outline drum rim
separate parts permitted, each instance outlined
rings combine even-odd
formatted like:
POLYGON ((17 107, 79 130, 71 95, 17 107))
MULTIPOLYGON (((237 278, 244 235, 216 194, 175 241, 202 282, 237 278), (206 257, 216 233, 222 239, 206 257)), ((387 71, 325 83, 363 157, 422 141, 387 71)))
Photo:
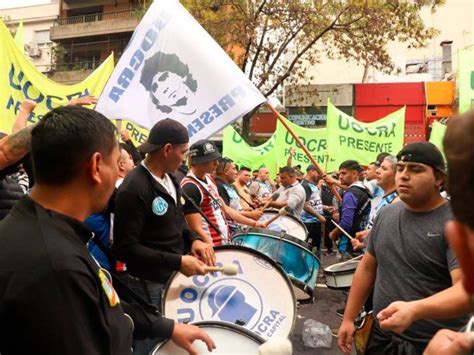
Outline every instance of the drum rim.
POLYGON ((232 242, 234 238, 238 236, 243 235, 253 234, 262 235, 273 238, 278 239, 282 238, 291 243, 299 246, 305 249, 315 257, 320 262, 319 258, 312 252, 309 243, 290 235, 286 233, 282 236, 280 235, 283 233, 265 229, 253 227, 245 228, 242 232, 239 232, 231 237, 232 242), (252 232, 256 230, 258 232, 252 232))
POLYGON ((304 299, 296 300, 300 303, 313 303, 314 301, 314 296, 315 298, 314 292, 316 287, 313 289, 306 284, 299 280, 291 276, 287 277, 291 280, 292 284, 306 294, 310 294, 308 299, 304 299))
MULTIPOLYGON (((232 245, 226 245, 214 246, 214 250, 239 249, 242 251, 246 251, 252 254, 256 254, 270 264, 282 275, 285 282, 291 291, 291 295, 293 300, 293 318, 291 323, 291 327, 288 336, 293 332, 296 323, 297 313, 297 300, 294 292, 292 283, 289 277, 285 272, 281 266, 279 265, 272 259, 266 255, 258 251, 251 248, 240 245, 230 244, 232 245)), ((170 277, 165 286, 163 290, 161 301, 161 314, 165 317, 165 302, 168 291, 170 289, 170 285, 176 274, 180 273, 179 271, 175 271, 170 277)), ((228 322, 222 322, 228 324, 235 324, 228 322)), ((207 322, 206 320, 201 322, 207 322)))
POLYGON ((336 275, 342 275, 355 273, 355 271, 360 262, 359 260, 356 260, 351 263, 346 262, 333 264, 328 266, 324 269, 323 270, 325 274, 336 275), (355 265, 355 269, 336 271, 338 270, 327 270, 331 268, 331 267, 345 263, 348 265, 350 265, 354 264, 355 265))
MULTIPOLYGON (((188 323, 191 325, 197 326, 201 328, 201 326, 205 326, 213 328, 226 329, 230 328, 234 331, 251 339, 255 341, 260 345, 261 345, 267 341, 257 334, 244 327, 231 323, 219 321, 196 321, 198 322, 188 323)), ((159 343, 153 348, 152 353, 161 349, 164 345, 168 343, 172 339, 166 339, 159 343)))
MULTIPOLYGON (((295 216, 291 214, 286 214, 285 216, 290 218, 294 220, 303 227, 306 232, 307 235, 308 233, 308 231, 306 225, 295 216)), ((262 212, 264 213, 268 213, 277 214, 278 212, 278 210, 271 209, 267 209, 262 212)))
MULTIPOLYGON (((284 215, 286 217, 290 217, 288 218, 292 219, 300 225, 302 226, 307 236, 309 232, 305 224, 295 216, 289 213, 284 215)), ((277 214, 278 212, 278 210, 271 209, 267 209, 263 211, 264 215, 266 213, 277 214)))

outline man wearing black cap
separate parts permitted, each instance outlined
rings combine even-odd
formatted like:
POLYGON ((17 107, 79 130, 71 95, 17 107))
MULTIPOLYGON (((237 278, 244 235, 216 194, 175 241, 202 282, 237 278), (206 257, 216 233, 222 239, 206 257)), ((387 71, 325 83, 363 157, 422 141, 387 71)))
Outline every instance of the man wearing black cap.
POLYGON ((172 273, 178 270, 188 276, 205 273, 205 263, 212 266, 215 261, 213 249, 199 239, 197 235, 188 229, 182 211, 183 199, 178 185, 171 173, 178 169, 185 158, 188 150, 188 134, 186 128, 178 122, 170 119, 165 119, 157 123, 152 129, 147 140, 138 150, 147 154, 145 160, 127 175, 117 192, 114 225, 114 240, 113 251, 119 259, 127 264, 128 274, 127 281, 132 289, 146 300, 160 307, 162 290, 172 273), (194 256, 184 255, 185 247, 190 247, 194 256))
POLYGON ((263 223, 247 218, 237 211, 226 205, 219 196, 218 190, 215 182, 211 175, 215 172, 218 165, 218 160, 221 156, 213 142, 208 140, 201 140, 190 146, 190 163, 191 169, 181 183, 183 194, 186 198, 186 202, 184 206, 184 212, 187 222, 191 229, 197 233, 202 240, 210 245, 219 245, 228 243, 229 239, 229 227, 226 220, 226 216, 238 223, 244 224, 255 227, 264 227, 263 223))
POLYGON ((466 303, 465 295, 460 292, 460 287, 452 286, 461 279, 461 273, 457 261, 446 240, 444 230, 444 224, 453 218, 449 204, 440 196, 440 189, 445 179, 444 161, 441 154, 435 146, 426 141, 407 145, 398 155, 396 185, 401 201, 385 207, 377 216, 373 227, 369 233, 367 250, 355 273, 338 339, 339 346, 344 353, 350 353, 354 328, 354 321, 372 289, 374 290, 373 306, 376 317, 369 340, 366 354, 421 354, 431 338, 440 328, 459 329, 466 319, 446 319, 450 309, 466 303))

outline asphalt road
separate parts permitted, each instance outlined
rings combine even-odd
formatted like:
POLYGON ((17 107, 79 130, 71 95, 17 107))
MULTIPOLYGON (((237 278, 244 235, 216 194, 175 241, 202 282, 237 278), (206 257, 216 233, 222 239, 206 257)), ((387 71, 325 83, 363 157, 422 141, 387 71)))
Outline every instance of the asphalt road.
MULTIPOLYGON (((332 345, 330 349, 325 349, 321 348, 317 349, 305 347, 302 338, 303 323, 307 319, 313 319, 322 323, 327 324, 336 334, 342 318, 336 314, 336 310, 344 307, 345 301, 347 296, 346 292, 338 290, 333 290, 326 288, 318 287, 316 291, 316 297, 313 304, 305 304, 299 305, 296 324, 292 334, 291 339, 293 346, 293 353, 296 355, 322 354, 327 355, 342 354, 337 345, 337 338, 333 337, 332 345)), ((319 272, 318 279, 318 284, 325 284, 323 268, 338 262, 334 254, 329 256, 323 256, 321 261, 322 265, 319 272)))

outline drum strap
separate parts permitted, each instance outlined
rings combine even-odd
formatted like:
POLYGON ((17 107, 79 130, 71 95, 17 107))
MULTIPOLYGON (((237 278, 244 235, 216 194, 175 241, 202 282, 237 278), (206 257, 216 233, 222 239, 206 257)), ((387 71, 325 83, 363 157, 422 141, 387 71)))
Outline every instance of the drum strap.
MULTIPOLYGON (((218 227, 214 224, 202 210, 194 200, 182 190, 181 191, 182 195, 184 196, 186 200, 188 200, 199 213, 214 230, 225 239, 225 237, 218 227)), ((208 194, 211 196, 212 196, 210 193, 208 194)), ((208 191, 206 190, 205 190, 206 192, 208 191)))
POLYGON ((235 187, 233 187, 237 194, 242 200, 248 204, 251 209, 252 207, 252 210, 256 210, 255 209, 252 204, 243 197, 235 187))

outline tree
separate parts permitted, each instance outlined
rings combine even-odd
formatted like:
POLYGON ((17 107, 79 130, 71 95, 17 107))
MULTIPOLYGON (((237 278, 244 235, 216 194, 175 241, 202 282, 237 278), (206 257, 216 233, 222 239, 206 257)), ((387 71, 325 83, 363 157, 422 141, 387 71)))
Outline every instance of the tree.
MULTIPOLYGON (((311 80, 315 78, 305 78, 305 68, 316 64, 323 58, 340 58, 353 59, 368 68, 370 66, 380 71, 389 72, 393 70, 393 64, 386 47, 389 42, 396 41, 414 48, 422 47, 438 32, 433 28, 426 28, 419 14, 421 8, 429 6, 433 12, 446 0, 258 0, 183 0, 182 3, 240 67, 261 92, 267 97, 273 94, 284 84, 292 85, 303 79, 311 80)), ((248 138, 248 126, 249 116, 242 124, 242 135, 248 138)))

